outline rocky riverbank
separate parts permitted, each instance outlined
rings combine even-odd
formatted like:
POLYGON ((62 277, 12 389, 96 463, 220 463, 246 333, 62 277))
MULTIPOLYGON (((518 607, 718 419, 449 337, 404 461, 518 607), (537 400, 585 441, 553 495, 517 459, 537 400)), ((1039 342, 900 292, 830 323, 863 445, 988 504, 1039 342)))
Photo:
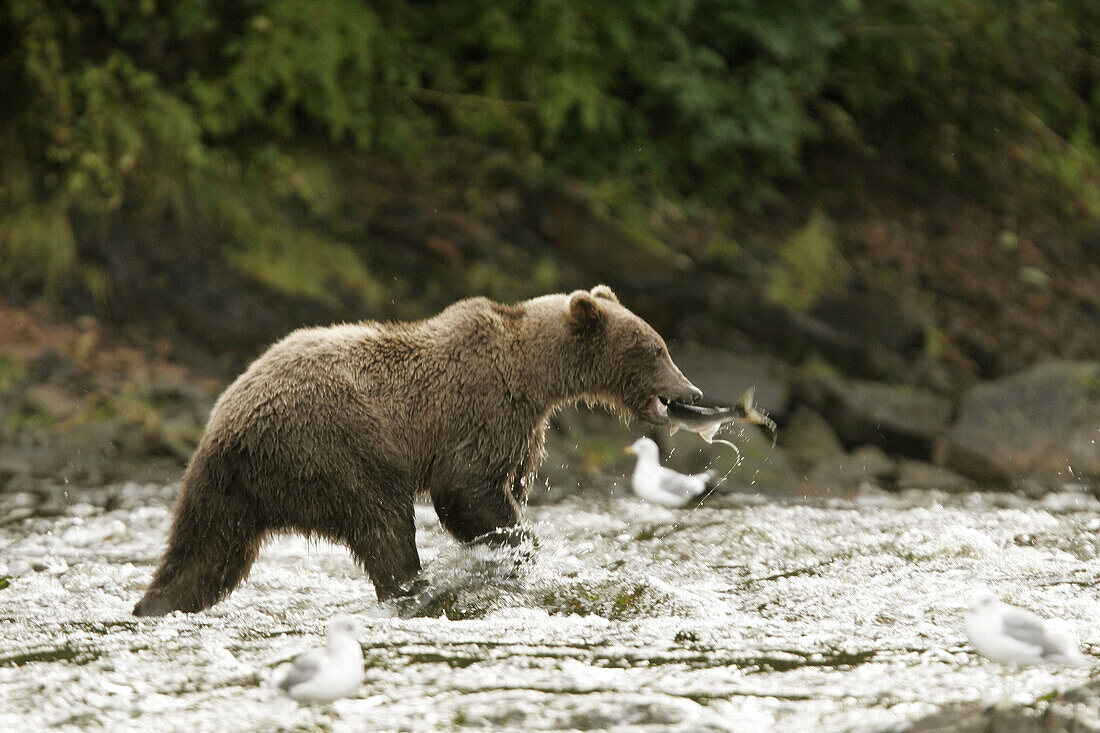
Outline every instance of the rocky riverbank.
MULTIPOLYGON (((1019 490, 1035 495, 1067 486, 1096 490, 1100 482, 1100 362, 1051 360, 1003 379, 975 382, 955 394, 846 376, 821 361, 793 365, 760 351, 724 351, 672 340, 673 358, 714 404, 732 404, 748 386, 755 386, 757 402, 780 424, 777 447, 756 427, 730 431, 739 450, 702 443, 694 434, 651 431, 673 466, 688 471, 711 467, 726 475, 729 487, 781 496, 845 496, 864 485, 897 490, 924 487, 957 490, 986 486, 1019 490)), ((232 376, 236 364, 194 360, 188 365, 143 341, 136 347, 118 332, 87 316, 69 324, 32 310, 0 307, 0 414, 0 489, 48 500, 58 481, 94 486, 113 481, 176 478, 198 440, 213 400, 232 376)), ((602 413, 580 408, 563 410, 551 425, 543 479, 555 492, 535 491, 533 501, 554 501, 586 478, 623 475, 630 467, 621 450, 644 425, 624 426, 602 413)))

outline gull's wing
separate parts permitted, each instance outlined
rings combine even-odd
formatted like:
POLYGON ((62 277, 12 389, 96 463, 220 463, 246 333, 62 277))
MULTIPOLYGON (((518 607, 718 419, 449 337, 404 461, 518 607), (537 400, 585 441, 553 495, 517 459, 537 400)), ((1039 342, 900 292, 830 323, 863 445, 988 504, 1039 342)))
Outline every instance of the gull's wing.
POLYGON ((1047 657, 1073 654, 1063 639, 1051 633, 1039 618, 1028 613, 1014 609, 1010 609, 1005 612, 1002 623, 1005 634, 1018 641, 1035 647, 1040 650, 1040 656, 1047 657))
POLYGON ((699 477, 688 476, 669 469, 662 469, 657 483, 660 490, 670 495, 690 499, 702 493, 706 487, 706 482, 699 477))
POLYGON ((286 691, 313 678, 323 667, 326 661, 325 651, 321 649, 315 649, 303 653, 294 659, 292 667, 287 674, 278 684, 279 688, 286 691))

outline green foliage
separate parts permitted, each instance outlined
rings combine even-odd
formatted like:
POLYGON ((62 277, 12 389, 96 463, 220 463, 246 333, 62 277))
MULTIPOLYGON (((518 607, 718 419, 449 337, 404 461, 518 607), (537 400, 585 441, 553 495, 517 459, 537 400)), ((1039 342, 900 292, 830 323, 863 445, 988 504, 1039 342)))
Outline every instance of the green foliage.
POLYGON ((258 0, 250 3, 191 0, 131 2, 115 0, 49 5, 43 0, 12 0, 3 21, 21 43, 4 57, 16 123, 35 136, 33 154, 47 158, 61 173, 54 187, 108 207, 117 205, 129 173, 166 155, 174 165, 198 165, 211 145, 260 137, 286 141, 316 133, 363 148, 408 153, 427 144, 440 123, 456 126, 463 134, 512 146, 538 148, 562 171, 588 178, 634 174, 648 185, 719 196, 760 194, 779 175, 796 170, 800 143, 815 128, 803 110, 803 98, 816 92, 828 68, 828 52, 842 40, 837 27, 855 11, 853 2, 803 3, 792 0, 742 0, 706 4, 685 0, 604 3, 444 0, 428 3, 385 3, 377 8, 354 0, 258 0))
MULTIPOLYGON (((349 243, 322 231, 338 207, 331 170, 301 151, 326 148, 330 160, 349 147, 416 160, 465 141, 503 151, 496 163, 478 172, 480 178, 537 176, 579 179, 639 251, 664 250, 660 224, 637 213, 661 198, 751 209, 776 198, 781 187, 798 176, 806 143, 859 142, 859 150, 900 156, 913 176, 981 186, 999 179, 1068 191, 1066 212, 1100 216, 1100 5, 1072 0, 671 0, 586 2, 582 0, 386 0, 372 4, 356 0, 7 0, 0 13, 0 276, 48 289, 74 278, 99 301, 111 293, 106 273, 79 262, 71 222, 77 213, 94 218, 122 210, 151 219, 165 210, 186 211, 195 203, 224 230, 232 263, 279 289, 324 299, 331 284, 368 302, 381 296, 377 284, 349 243), (524 161, 516 171, 500 161, 524 161)), ((499 267, 489 264, 462 275, 468 288, 507 293, 499 267)), ((793 297, 802 283, 779 272, 773 284, 782 297, 793 297)), ((720 262, 733 245, 718 237, 707 257, 720 262)), ((559 276, 548 264, 537 276, 550 284, 559 276)), ((471 192, 471 209, 484 204, 471 192)))
POLYGON ((628 175, 653 188, 670 188, 723 201, 734 194, 749 200, 768 195, 776 177, 797 170, 800 142, 815 130, 803 108, 803 98, 816 92, 828 68, 828 54, 842 39, 837 27, 856 9, 853 2, 802 3, 795 0, 735 0, 719 3, 667 0, 643 3, 617 1, 595 4, 554 0, 497 2, 493 0, 434 2, 428 7, 430 36, 420 36, 430 56, 423 77, 427 85, 451 93, 478 93, 487 99, 532 102, 531 107, 513 106, 500 109, 494 100, 483 105, 485 116, 526 112, 532 140, 562 170, 588 179, 628 175))
POLYGON ((234 265, 257 280, 285 293, 304 296, 332 305, 337 304, 339 295, 350 295, 366 305, 377 305, 385 293, 352 246, 318 229, 304 225, 284 210, 286 202, 299 203, 311 217, 322 218, 330 214, 340 200, 327 167, 315 159, 275 154, 266 161, 253 161, 244 174, 234 175, 223 170, 223 176, 207 176, 198 193, 202 205, 227 238, 226 257, 234 265))
POLYGON ((955 176, 982 186, 995 176, 1017 174, 1021 168, 1047 175, 1050 140, 1084 142, 1094 186, 1099 159, 1090 150, 1100 131, 1100 49, 1094 41, 1100 34, 1100 5, 1070 0, 863 0, 863 11, 845 29, 845 40, 832 63, 823 97, 835 101, 849 119, 855 120, 865 141, 900 152, 915 172, 955 176))

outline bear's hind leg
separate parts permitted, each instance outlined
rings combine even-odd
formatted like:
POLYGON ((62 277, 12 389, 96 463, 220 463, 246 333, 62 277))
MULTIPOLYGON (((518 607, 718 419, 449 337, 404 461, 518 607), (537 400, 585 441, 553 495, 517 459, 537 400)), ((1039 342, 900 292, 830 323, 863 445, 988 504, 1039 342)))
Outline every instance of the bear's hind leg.
POLYGON ((185 487, 175 514, 167 550, 148 590, 133 610, 134 616, 159 616, 178 610, 190 613, 204 610, 223 598, 238 585, 247 574, 259 550, 265 531, 246 499, 228 494, 220 494, 213 500, 185 487))

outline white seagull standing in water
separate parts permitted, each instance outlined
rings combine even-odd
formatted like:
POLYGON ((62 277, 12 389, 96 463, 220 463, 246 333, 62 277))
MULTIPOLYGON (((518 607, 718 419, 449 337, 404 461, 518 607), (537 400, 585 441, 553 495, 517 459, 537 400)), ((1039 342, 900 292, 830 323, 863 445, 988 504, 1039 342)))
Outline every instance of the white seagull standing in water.
POLYGON ((964 628, 971 643, 980 654, 998 663, 1013 666, 1048 664, 1087 667, 1091 665, 1071 643, 1068 639, 1052 630, 1046 621, 1032 613, 1000 602, 987 590, 980 590, 975 593, 972 609, 966 618, 964 628))
POLYGON ((273 674, 272 684, 300 703, 330 703, 355 691, 362 682, 364 674, 364 659, 357 637, 361 626, 355 618, 343 616, 334 619, 328 627, 326 648, 315 649, 302 653, 292 661, 280 665, 273 674))
POLYGON ((642 437, 623 450, 638 457, 631 481, 632 490, 640 497, 650 502, 670 507, 683 507, 706 492, 713 475, 711 471, 690 475, 683 474, 660 465, 658 447, 649 437, 642 437))

